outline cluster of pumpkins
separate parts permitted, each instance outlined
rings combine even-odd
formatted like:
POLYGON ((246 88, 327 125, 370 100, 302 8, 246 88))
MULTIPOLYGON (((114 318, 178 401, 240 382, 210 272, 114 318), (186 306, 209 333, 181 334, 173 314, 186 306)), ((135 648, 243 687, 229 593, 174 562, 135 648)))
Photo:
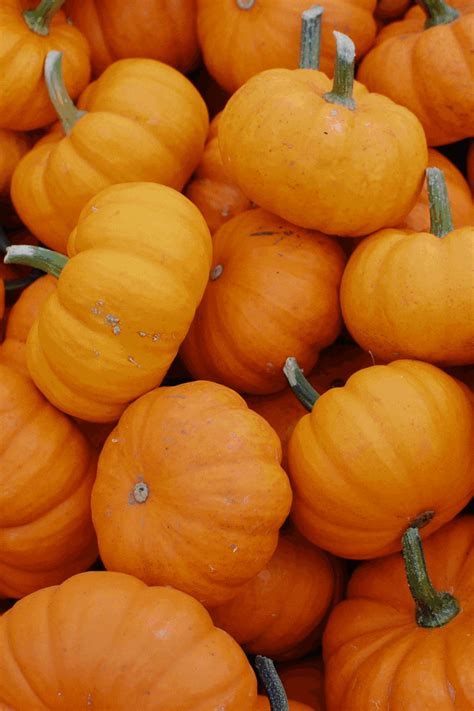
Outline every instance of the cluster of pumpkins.
POLYGON ((473 711, 474 702, 474 437, 474 0, 420 0, 417 8, 398 0, 327 0, 312 6, 305 0, 0 0, 0 318, 0 709, 4 711, 126 711, 473 711))

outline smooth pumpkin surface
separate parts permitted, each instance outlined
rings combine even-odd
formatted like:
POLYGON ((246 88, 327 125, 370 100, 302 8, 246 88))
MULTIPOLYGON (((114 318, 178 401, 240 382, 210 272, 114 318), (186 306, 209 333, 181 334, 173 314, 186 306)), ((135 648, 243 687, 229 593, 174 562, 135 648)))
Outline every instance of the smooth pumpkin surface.
MULTIPOLYGON (((96 471, 97 456, 72 422, 47 402, 34 386, 30 380, 4 364, 0 362, 0 597, 20 597, 45 586, 58 584, 71 575, 86 570, 97 557, 97 546, 90 513, 90 493, 96 471)), ((2 655, 2 680, 4 671, 2 655)))
POLYGON ((448 591, 458 599, 461 609, 458 615, 442 627, 428 629, 417 626, 415 615, 415 605, 408 588, 402 556, 396 555, 365 563, 356 569, 349 584, 348 598, 334 609, 325 632, 323 644, 326 672, 326 701, 328 711, 364 711, 372 706, 383 711, 414 711, 433 708, 437 711, 469 711, 474 705, 472 662, 474 655, 474 617, 473 602, 474 580, 474 516, 466 516, 452 521, 423 542, 428 572, 434 586, 438 591, 448 591))
POLYGON ((296 354, 307 372, 315 365, 320 350, 335 340, 341 328, 338 290, 345 264, 345 257, 339 245, 326 235, 299 228, 261 209, 254 209, 240 214, 221 227, 213 236, 213 261, 209 283, 181 351, 181 359, 194 378, 203 378, 220 382, 241 392, 256 394, 266 394, 284 389, 286 383, 282 368, 288 353, 296 354))
POLYGON ((300 702, 308 705, 316 711, 323 711, 326 709, 324 695, 324 674, 322 661, 321 657, 316 657, 312 656, 301 660, 278 665, 277 670, 286 691, 290 698, 296 699, 300 702))
POLYGON ((148 0, 132 4, 127 0, 67 0, 65 10, 76 26, 88 39, 91 49, 91 60, 93 71, 96 76, 102 72, 113 62, 122 58, 145 57, 161 61, 176 68, 185 73, 195 66, 198 56, 198 48, 196 26, 196 10, 194 0, 148 0))
POLYGON ((67 240, 85 204, 101 191, 112 184, 147 181, 159 183, 181 190, 198 164, 205 144, 208 128, 208 114, 204 101, 189 80, 172 67, 151 59, 124 59, 114 63, 94 82, 89 85, 78 102, 79 109, 88 112, 79 118, 67 137, 58 126, 37 143, 18 165, 12 180, 12 200, 21 219, 44 244, 53 249, 66 253, 67 240))
POLYGON ((402 532, 415 520, 430 519, 420 531, 425 538, 453 518, 468 502, 474 490, 472 439, 474 422, 471 401, 455 380, 436 367, 419 361, 399 360, 386 365, 378 365, 360 370, 351 376, 344 387, 331 389, 317 400, 311 413, 299 420, 290 439, 288 453, 290 479, 294 495, 292 517, 300 531, 315 544, 342 557, 360 559, 378 557, 401 549, 402 532))
POLYGON ((28 336, 27 347, 28 367, 35 383, 56 406, 71 415, 95 422, 116 421, 128 403, 159 384, 170 366, 189 327, 206 285, 211 261, 211 239, 206 223, 196 207, 186 198, 171 188, 151 183, 132 183, 112 186, 102 192, 85 207, 68 243, 69 260, 58 279, 56 292, 47 299, 28 336))
POLYGON ((208 607, 218 605, 236 595, 241 587, 264 567, 273 554, 278 542, 278 532, 291 507, 291 491, 287 477, 280 465, 281 449, 278 437, 265 420, 249 409, 238 394, 226 387, 211 382, 200 381, 155 389, 130 405, 107 440, 100 456, 97 476, 92 495, 92 514, 102 560, 107 568, 133 574, 149 584, 166 584, 188 592, 208 607))
MULTIPOLYGON (((312 5, 305 0, 216 0, 198 0, 198 32, 204 60, 211 75, 230 93, 234 92, 254 75, 264 70, 279 67, 294 69, 298 68, 301 24, 301 14, 312 5)), ((355 44, 358 58, 364 55, 374 42, 376 29, 373 13, 375 6, 375 0, 324 0, 319 4, 324 10, 322 28, 321 51, 321 70, 332 74, 335 53, 332 30, 340 30, 351 36, 355 44)))
POLYGON ((224 708, 229 711, 253 711, 256 701, 256 678, 241 649, 226 633, 214 627, 206 610, 195 600, 181 592, 169 588, 149 587, 131 576, 109 572, 89 572, 72 577, 61 585, 41 590, 22 600, 0 618, 0 655, 2 659, 2 674, 0 678, 0 702, 3 708, 50 710, 60 705, 72 711, 87 711, 91 706, 106 711, 127 711, 133 707, 145 711, 207 711, 211 708, 224 708))
POLYGON ((31 140, 27 135, 22 133, 0 128, 0 201, 8 198, 10 193, 10 185, 12 175, 17 164, 30 148, 31 140))

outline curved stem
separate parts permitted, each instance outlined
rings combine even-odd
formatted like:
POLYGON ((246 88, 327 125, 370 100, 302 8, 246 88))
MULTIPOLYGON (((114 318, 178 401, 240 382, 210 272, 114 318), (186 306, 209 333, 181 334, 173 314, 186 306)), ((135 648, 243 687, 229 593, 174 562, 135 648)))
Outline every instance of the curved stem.
POLYGON ((431 628, 444 626, 460 612, 460 608, 456 598, 449 593, 435 591, 427 572, 420 535, 418 528, 409 527, 402 538, 403 546, 403 554, 409 588, 416 605, 416 621, 419 626, 426 628, 431 628))
POLYGON ((246 10, 252 9, 256 1, 257 0, 236 0, 236 3, 239 9, 246 10))
POLYGON ((315 403, 320 396, 314 388, 313 388, 305 377, 302 370, 299 366, 297 360, 293 357, 288 357, 283 368, 284 373, 292 390, 295 394, 300 402, 307 410, 311 412, 315 403))
POLYGON ((335 31, 333 33, 336 39, 336 58, 332 91, 323 95, 323 98, 330 103, 334 103, 342 105, 351 110, 355 110, 356 104, 352 97, 354 77, 355 49, 353 41, 347 36, 339 32, 335 31))
POLYGON ((4 281, 5 290, 9 292, 13 291, 27 287, 44 274, 39 269, 32 269, 29 274, 22 278, 8 280, 8 279, 4 281))
POLYGON ((256 655, 254 664, 259 676, 265 687, 270 703, 271 711, 289 711, 288 700, 284 688, 276 670, 272 660, 260 655, 256 655))
POLYGON ((41 0, 38 6, 33 10, 24 11, 23 17, 30 30, 40 35, 45 36, 49 35, 49 26, 53 17, 60 8, 64 4, 65 0, 41 0))
POLYGON ((324 10, 321 6, 315 5, 302 13, 300 53, 299 68, 304 69, 319 69, 320 61, 321 25, 322 15, 324 10))
POLYGON ((436 236, 441 238, 454 230, 450 205, 444 173, 438 168, 428 168, 426 172, 431 224, 430 229, 431 233, 436 236))
POLYGON ((10 264, 23 264, 31 266, 58 278, 62 270, 68 261, 68 257, 61 254, 45 248, 28 245, 16 245, 7 248, 7 253, 3 263, 10 264))
POLYGON ((416 0, 426 14, 427 18, 424 25, 425 29, 443 24, 448 24, 452 22, 460 16, 459 11, 449 5, 443 0, 416 0))
POLYGON ((49 96, 66 134, 70 134, 75 124, 86 112, 77 109, 69 96, 63 80, 62 69, 62 61, 63 53, 53 50, 47 53, 44 69, 44 74, 49 96))

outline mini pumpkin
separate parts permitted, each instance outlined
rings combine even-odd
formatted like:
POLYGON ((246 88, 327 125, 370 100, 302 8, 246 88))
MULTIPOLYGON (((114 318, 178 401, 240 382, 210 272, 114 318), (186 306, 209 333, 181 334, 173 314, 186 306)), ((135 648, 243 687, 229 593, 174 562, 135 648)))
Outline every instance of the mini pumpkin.
POLYGON ((308 705, 316 711, 325 711, 324 688, 324 671, 321 657, 310 656, 299 660, 277 665, 278 673, 285 689, 289 697, 308 705))
POLYGON ((19 132, 15 132, 7 129, 0 129, 0 202, 9 199, 11 178, 15 168, 22 156, 26 154, 29 149, 31 141, 28 135, 19 132))

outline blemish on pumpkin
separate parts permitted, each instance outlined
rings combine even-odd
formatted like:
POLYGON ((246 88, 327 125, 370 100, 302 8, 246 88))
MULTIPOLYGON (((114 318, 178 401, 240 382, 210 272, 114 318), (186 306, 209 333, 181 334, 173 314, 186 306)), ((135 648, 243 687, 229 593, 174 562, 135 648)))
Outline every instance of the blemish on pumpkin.
POLYGON ((137 367, 141 367, 137 361, 135 360, 133 356, 129 355, 128 354, 127 359, 131 364, 136 366, 137 367))
POLYGON ((88 707, 92 707, 93 705, 93 698, 91 693, 89 692, 87 695, 87 705, 88 707))
POLYGON ((100 351, 94 350, 93 353, 94 357, 100 357, 101 354, 100 351))
POLYGON ((216 570, 216 568, 214 566, 210 565, 208 567, 210 571, 211 572, 215 572, 216 570))
POLYGON ((159 639, 164 639, 168 637, 169 635, 169 630, 165 628, 163 629, 157 630, 153 632, 154 636, 159 639))
POLYGON ((96 205, 92 205, 90 209, 90 210, 92 210, 90 211, 95 213, 99 211, 99 209, 96 205))
POLYGON ((111 441, 113 443, 118 443, 120 441, 119 438, 112 438, 111 441))
POLYGON ((231 544, 229 547, 232 552, 234 553, 238 551, 238 545, 235 544, 231 544))
POLYGON ((153 342, 157 342, 161 340, 161 334, 157 333, 155 333, 154 335, 153 333, 152 340, 153 342))
POLYGON ((128 500, 129 505, 140 504, 145 503, 148 498, 149 494, 149 489, 147 484, 143 481, 139 481, 134 487, 132 491, 130 492, 128 500))
POLYGON ((140 337, 145 337, 149 335, 147 332, 143 331, 139 331, 137 332, 140 337))
POLYGON ((270 373, 274 372, 274 364, 271 362, 267 362, 266 365, 266 370, 269 374, 270 373))
POLYGON ((222 274, 224 270, 224 269, 223 265, 219 264, 218 263, 212 270, 210 274, 210 280, 213 281, 218 279, 222 274))

